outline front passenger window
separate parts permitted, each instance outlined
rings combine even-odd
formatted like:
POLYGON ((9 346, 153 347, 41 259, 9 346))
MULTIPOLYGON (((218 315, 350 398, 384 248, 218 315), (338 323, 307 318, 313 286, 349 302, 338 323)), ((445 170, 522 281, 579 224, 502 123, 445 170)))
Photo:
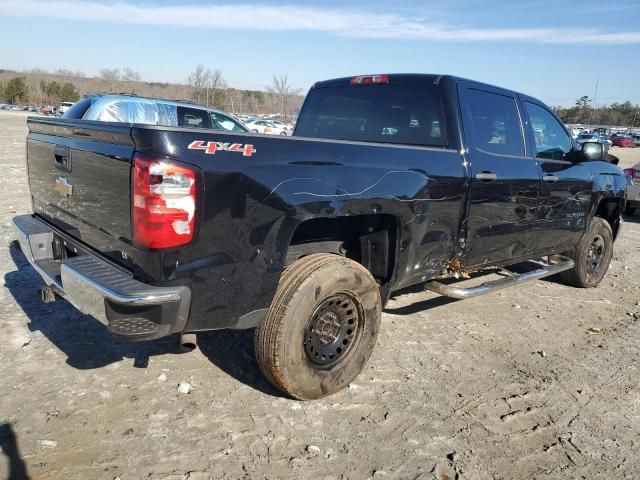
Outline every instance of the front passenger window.
POLYGON ((545 109, 535 104, 529 102, 525 102, 535 140, 537 158, 561 160, 565 158, 565 155, 571 151, 572 142, 569 136, 563 127, 553 115, 545 109))

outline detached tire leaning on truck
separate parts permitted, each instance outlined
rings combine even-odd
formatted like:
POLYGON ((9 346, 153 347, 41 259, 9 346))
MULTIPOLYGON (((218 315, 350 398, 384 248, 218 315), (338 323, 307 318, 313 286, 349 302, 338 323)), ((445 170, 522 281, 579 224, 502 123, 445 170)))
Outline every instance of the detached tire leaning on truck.
POLYGON ((265 376, 271 383, 294 398, 305 400, 322 398, 343 389, 361 373, 375 345, 380 325, 382 308, 378 285, 368 270, 355 261, 333 254, 313 254, 298 260, 286 269, 282 276, 273 301, 266 317, 255 333, 255 348, 258 365, 265 376))
POLYGON ((564 254, 575 261, 575 268, 560 273, 560 278, 564 284, 582 288, 596 287, 604 277, 608 269, 613 253, 613 234, 609 223, 600 217, 593 217, 586 232, 575 249, 564 254))

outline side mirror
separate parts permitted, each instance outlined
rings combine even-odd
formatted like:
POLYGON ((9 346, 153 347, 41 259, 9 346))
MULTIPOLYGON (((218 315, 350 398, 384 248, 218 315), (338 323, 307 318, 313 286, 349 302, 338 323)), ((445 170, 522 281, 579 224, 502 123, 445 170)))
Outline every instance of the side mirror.
POLYGON ((583 154, 587 160, 603 160, 604 154, 604 148, 603 144, 596 142, 586 142, 581 145, 581 150, 583 154))

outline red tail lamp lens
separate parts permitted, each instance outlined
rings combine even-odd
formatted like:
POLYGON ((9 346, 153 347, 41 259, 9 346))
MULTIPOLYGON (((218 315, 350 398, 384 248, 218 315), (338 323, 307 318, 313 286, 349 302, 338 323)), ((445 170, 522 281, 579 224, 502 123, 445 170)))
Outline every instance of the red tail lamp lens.
POLYGON ((196 172, 192 168, 166 160, 155 160, 135 156, 133 171, 132 219, 133 242, 139 248, 158 249, 174 247, 188 243, 193 239, 195 223, 196 197, 196 172))

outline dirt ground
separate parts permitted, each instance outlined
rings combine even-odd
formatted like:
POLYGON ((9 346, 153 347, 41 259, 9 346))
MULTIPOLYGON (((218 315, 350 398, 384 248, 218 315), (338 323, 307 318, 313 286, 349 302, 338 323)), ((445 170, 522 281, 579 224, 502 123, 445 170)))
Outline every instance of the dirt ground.
MULTIPOLYGON (((180 355, 176 337, 137 345, 114 340, 97 321, 78 312, 64 301, 43 305, 38 298, 39 277, 12 246, 11 217, 30 211, 24 164, 25 114, 0 111, 0 165, 4 173, 0 201, 0 268, 3 272, 0 293, 0 447, 0 478, 67 479, 235 479, 242 478, 367 479, 640 478, 640 421, 640 220, 628 217, 616 246, 609 273, 599 288, 590 290, 573 289, 551 281, 540 281, 471 300, 449 302, 419 290, 393 298, 386 308, 378 344, 363 374, 345 391, 323 400, 303 403, 283 398, 261 377, 253 358, 252 332, 215 332, 199 335, 197 350, 180 355), (191 385, 189 394, 178 391, 181 382, 191 385)), ((626 167, 640 160, 640 150, 612 149, 626 167)))

